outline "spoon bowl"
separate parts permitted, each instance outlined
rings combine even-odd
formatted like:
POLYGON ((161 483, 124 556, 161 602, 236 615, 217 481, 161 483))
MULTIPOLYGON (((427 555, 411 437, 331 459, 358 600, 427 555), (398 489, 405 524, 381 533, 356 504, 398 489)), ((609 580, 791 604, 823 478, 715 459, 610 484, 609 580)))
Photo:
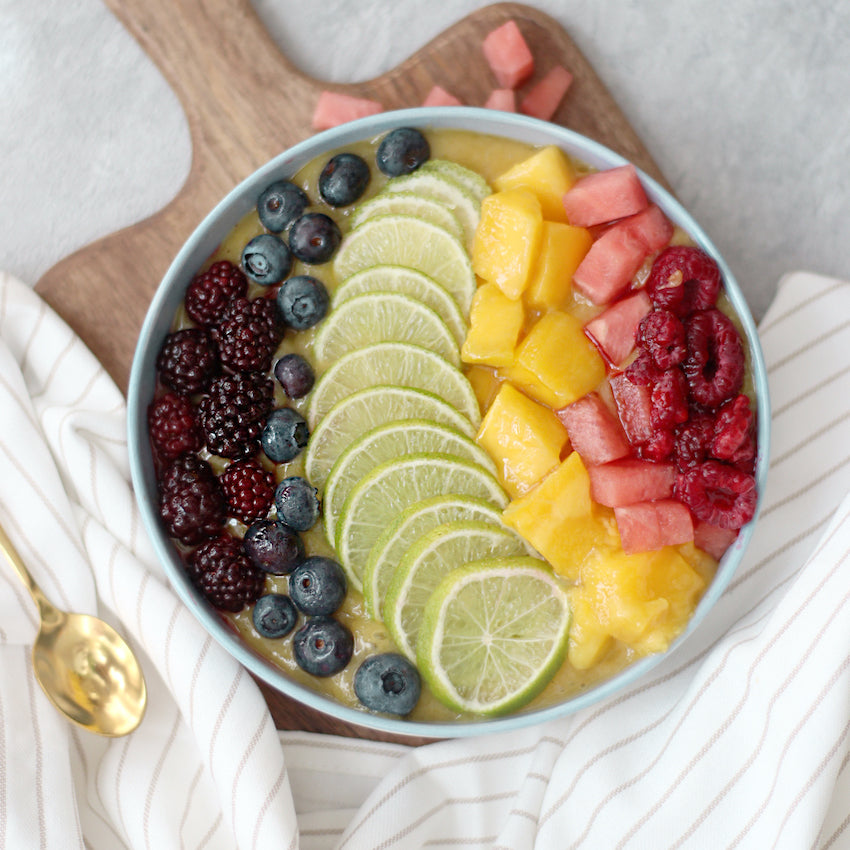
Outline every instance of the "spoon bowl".
POLYGON ((94 733, 109 737, 124 736, 139 726, 146 707, 146 684, 138 661, 124 639, 105 621, 90 615, 64 612, 50 603, 36 583, 0 525, 0 549, 27 587, 39 609, 41 626, 33 646, 32 655, 35 676, 44 692, 55 707, 74 723, 94 733))

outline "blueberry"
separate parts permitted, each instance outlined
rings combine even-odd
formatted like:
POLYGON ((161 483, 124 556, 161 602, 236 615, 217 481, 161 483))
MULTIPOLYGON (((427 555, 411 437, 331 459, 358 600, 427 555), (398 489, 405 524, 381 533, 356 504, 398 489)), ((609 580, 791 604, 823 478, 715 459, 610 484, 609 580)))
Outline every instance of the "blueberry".
POLYGON ((315 381, 315 376, 312 366, 304 357, 294 353, 290 353, 279 359, 274 366, 274 374, 287 396, 292 399, 303 398, 312 388, 315 381))
POLYGON ((312 327, 324 318, 328 311, 330 299, 327 290, 322 282, 308 275, 297 275, 286 280, 278 290, 276 297, 278 308, 285 323, 294 330, 302 330, 312 327))
POLYGON ((279 521, 263 519, 255 522, 247 529, 243 539, 243 549, 252 563, 266 572, 278 575, 289 574, 304 558, 304 547, 300 537, 295 531, 279 521))
POLYGON ((311 556, 304 561, 291 573, 289 581, 289 591, 293 602, 300 611, 309 616, 326 615, 333 614, 342 603, 346 595, 347 585, 345 574, 339 564, 330 558, 319 556, 311 556))
POLYGON ((322 213, 306 213, 296 220, 291 226, 289 234, 289 246, 292 253, 300 260, 309 264, 321 264, 329 261, 341 242, 341 233, 335 222, 329 217, 322 213))
POLYGON ((295 531, 308 531, 318 520, 320 506, 317 491, 307 480, 299 476, 292 476, 281 481, 278 485, 275 492, 275 503, 277 511, 278 519, 295 531))
POLYGON ((291 269, 291 256, 289 248, 280 238, 271 234, 262 234, 250 240, 242 251, 241 262, 246 275, 259 284, 266 286, 277 283, 284 279, 291 269))
POLYGON ((269 185, 261 194, 257 203, 257 208, 260 221, 265 228, 271 232, 278 233, 285 231, 290 224, 301 215, 309 204, 309 198, 301 188, 287 180, 280 180, 269 185))
POLYGON ((319 194, 325 202, 334 207, 348 206, 358 200, 363 194, 370 180, 371 175, 368 164, 362 157, 351 153, 340 153, 331 158, 324 167, 318 179, 319 194))
POLYGON ((260 597, 255 604, 252 616, 255 628, 260 635, 267 638, 280 638, 290 633, 295 627, 298 616, 296 609, 292 601, 288 596, 281 594, 267 594, 260 597))
POLYGON ((407 715, 414 709, 421 692, 421 680, 417 668, 403 655, 396 653, 384 653, 368 657, 356 671, 354 679, 355 694, 364 706, 375 711, 399 715, 407 715))
POLYGON ((307 423, 303 416, 294 409, 287 407, 283 407, 272 411, 267 418, 261 437, 262 448, 268 458, 276 463, 283 463, 293 460, 307 444, 309 439, 309 431, 307 423))
POLYGON ((386 135, 379 145, 376 157, 378 168, 386 175, 392 177, 410 173, 417 169, 430 158, 430 150, 429 143, 421 132, 412 128, 403 127, 392 131, 386 135))
POLYGON ((297 664, 306 672, 319 677, 327 677, 333 675, 343 669, 351 659, 354 647, 353 635, 348 628, 330 616, 311 617, 293 636, 293 653, 297 664))

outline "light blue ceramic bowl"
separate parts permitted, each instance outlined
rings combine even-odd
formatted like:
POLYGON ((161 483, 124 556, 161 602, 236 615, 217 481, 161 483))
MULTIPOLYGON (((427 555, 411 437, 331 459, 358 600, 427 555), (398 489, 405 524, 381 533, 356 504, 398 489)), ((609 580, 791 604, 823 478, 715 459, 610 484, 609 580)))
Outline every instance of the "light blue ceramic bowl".
MULTIPOLYGON (((552 707, 490 720, 444 723, 419 723, 376 715, 344 706, 296 682, 246 646, 193 587, 174 548, 159 520, 157 488, 149 445, 146 412, 155 386, 155 360, 190 279, 228 233, 255 206, 258 195, 271 181, 290 176, 313 158, 363 139, 371 139, 398 126, 463 129, 505 137, 540 146, 553 143, 583 162, 600 169, 626 164, 626 159, 592 140, 555 125, 516 114, 474 108, 452 107, 415 109, 379 114, 318 134, 276 157, 231 191, 197 227, 171 265, 153 299, 140 334, 131 371, 128 395, 128 423, 131 470, 137 497, 146 527, 173 587, 208 632, 253 674, 297 701, 346 722, 388 733, 438 738, 468 736, 510 730, 556 718, 584 709, 633 685, 689 637, 708 614, 736 571, 752 535, 755 519, 740 531, 737 541, 724 556, 712 584, 702 598, 685 632, 676 640, 667 653, 644 658, 608 681, 552 707)), ((690 234, 699 246, 716 259, 724 275, 728 297, 739 315, 751 356, 758 407, 758 441, 757 482, 760 495, 764 491, 769 451, 770 411, 765 367, 754 323, 740 289, 731 272, 703 229, 673 197, 648 175, 640 173, 648 197, 660 206, 671 220, 690 234)))

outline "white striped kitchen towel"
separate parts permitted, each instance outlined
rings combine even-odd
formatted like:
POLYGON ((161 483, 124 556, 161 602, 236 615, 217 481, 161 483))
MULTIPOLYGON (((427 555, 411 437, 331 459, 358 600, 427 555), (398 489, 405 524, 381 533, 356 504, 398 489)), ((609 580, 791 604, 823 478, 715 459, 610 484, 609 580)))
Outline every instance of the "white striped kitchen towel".
POLYGON ((713 848, 850 848, 850 497, 850 284, 809 274, 787 275, 761 327, 774 407, 773 456, 761 521, 740 571, 698 632, 637 686, 571 717, 507 735, 437 743, 417 749, 300 733, 277 735, 254 683, 201 630, 168 588, 140 526, 128 479, 122 398, 88 351, 30 289, 0 274, 0 518, 49 596, 62 606, 100 613, 118 624, 141 654, 151 693, 149 715, 134 736, 109 742, 73 729, 51 708, 33 681, 28 654, 35 629, 35 609, 5 563, 0 571, 0 848, 280 848, 370 850, 381 848, 713 848))

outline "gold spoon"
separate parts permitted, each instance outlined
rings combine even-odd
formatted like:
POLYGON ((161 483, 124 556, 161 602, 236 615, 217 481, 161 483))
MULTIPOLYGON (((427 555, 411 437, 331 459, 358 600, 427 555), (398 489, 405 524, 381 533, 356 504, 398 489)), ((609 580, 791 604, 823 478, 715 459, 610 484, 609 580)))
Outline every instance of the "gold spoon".
POLYGON ((27 587, 40 612, 41 626, 33 647, 32 654, 35 676, 44 692, 57 709, 78 725, 92 732, 109 737, 118 737, 132 732, 139 724, 144 714, 146 703, 146 688, 143 674, 131 649, 116 631, 102 620, 93 616, 63 612, 48 601, 13 546, 4 530, 0 525, 0 549, 27 587))

